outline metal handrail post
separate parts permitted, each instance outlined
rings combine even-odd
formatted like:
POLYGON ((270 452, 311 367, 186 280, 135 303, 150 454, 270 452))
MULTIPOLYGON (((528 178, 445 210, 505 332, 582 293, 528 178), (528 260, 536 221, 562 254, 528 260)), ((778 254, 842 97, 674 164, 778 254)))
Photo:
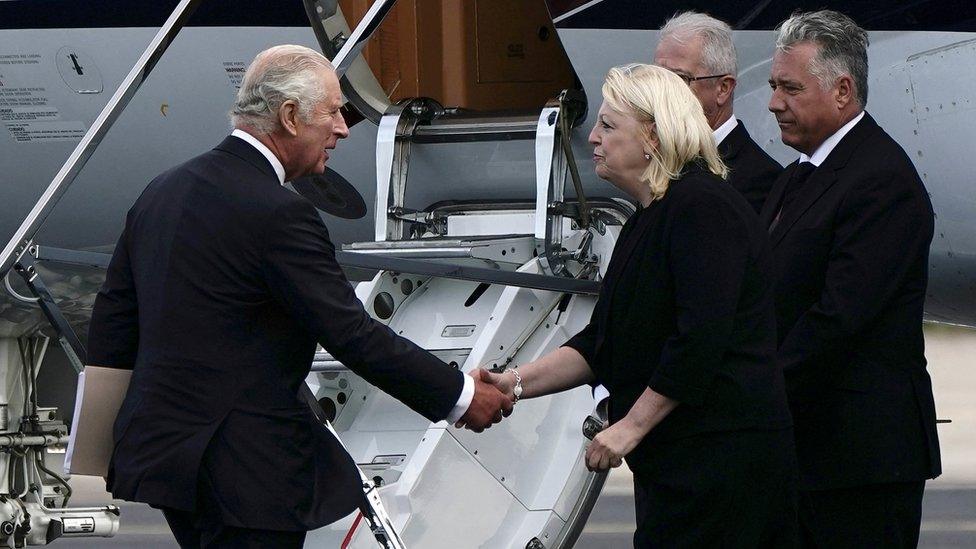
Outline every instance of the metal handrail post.
POLYGON ((342 78, 365 46, 367 41, 378 28, 394 5, 397 0, 376 0, 370 7, 357 27, 332 60, 333 65, 338 76, 342 78))

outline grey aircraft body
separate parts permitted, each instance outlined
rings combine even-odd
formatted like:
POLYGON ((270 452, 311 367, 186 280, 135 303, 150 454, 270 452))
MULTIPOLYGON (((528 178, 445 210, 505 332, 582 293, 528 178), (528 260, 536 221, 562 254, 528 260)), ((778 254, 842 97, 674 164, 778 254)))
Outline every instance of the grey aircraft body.
MULTIPOLYGON (((218 144, 231 130, 227 114, 245 68, 257 52, 275 44, 294 43, 322 50, 329 56, 359 37, 332 0, 278 2, 205 0, 178 34, 31 239, 34 245, 53 249, 110 253, 122 229, 125 213, 154 176, 218 144)), ((328 161, 330 167, 354 185, 366 202, 367 215, 355 221, 323 215, 334 242, 377 251, 377 240, 402 240, 414 224, 436 232, 435 212, 493 209, 485 204, 505 204, 512 212, 522 208, 531 221, 532 203, 539 200, 541 118, 547 104, 483 112, 387 95, 390 88, 375 60, 367 67, 362 59, 349 63, 342 89, 359 119, 328 161), (405 167, 397 169, 394 141, 409 133, 409 185, 405 167), (394 196, 387 198, 391 168, 394 196), (400 209, 386 213, 392 199, 400 209)), ((828 7, 849 13, 871 32, 868 112, 907 150, 930 194, 937 220, 929 267, 926 320, 976 327, 976 179, 973 168, 976 115, 976 4, 923 1, 906 6, 893 2, 856 3, 826 2, 828 7)), ((176 6, 175 0, 141 8, 119 1, 90 2, 83 9, 66 0, 0 1, 0 245, 18 245, 15 237, 36 204, 176 6)), ((580 99, 569 145, 579 170, 579 188, 595 203, 620 204, 624 196, 593 174, 587 134, 601 103, 600 86, 609 67, 651 60, 661 22, 684 6, 677 2, 648 3, 637 0, 540 0, 543 15, 524 44, 512 38, 499 50, 506 63, 534 55, 536 42, 558 41, 557 51, 573 70, 568 85, 580 99)), ((734 25, 739 68, 734 111, 758 143, 784 166, 798 155, 780 142, 778 124, 767 109, 775 24, 795 9, 820 9, 825 2, 729 2, 716 5, 713 13, 734 25)), ((18 372, 24 344, 52 331, 21 278, 11 271, 0 294, 0 371, 18 372)), ((72 329, 84 339, 94 297, 105 275, 100 267, 44 262, 37 270, 72 329)), ((375 295, 386 279, 382 275, 356 292, 379 312, 375 295)), ((566 505, 566 524, 585 519, 591 502, 566 505)), ((458 304, 429 290, 426 306, 445 311, 458 304)), ((545 209, 535 220, 535 249, 548 258, 538 240, 546 234, 545 209)), ((9 373, 1 396, 14 406, 18 383, 9 373)), ((490 3, 472 2, 476 20, 489 21, 490 3)), ((478 260, 502 271, 517 269, 496 257, 478 260)), ((554 482, 560 490, 587 474, 581 470, 554 482)), ((385 269, 397 274, 397 265, 349 272, 367 278, 385 269)), ((354 455, 373 444, 343 436, 354 455)), ((0 479, 9 477, 15 461, 0 456, 0 479)), ((489 308, 468 335, 490 328, 489 308)), ((476 282, 444 284, 467 296, 476 282)), ((573 535, 562 531, 548 548, 572 543, 573 535)), ((442 30, 417 27, 418 43, 442 30)), ((469 345, 460 360, 479 353, 479 345, 469 345)), ((338 409, 337 429, 352 429, 338 409)), ((497 285, 484 294, 504 302, 497 285)), ((16 482, 0 483, 0 493, 10 493, 16 482)), ((515 339, 530 348, 535 340, 526 335, 515 339)), ((499 442, 507 444, 504 431, 498 430, 499 442)), ((407 528, 407 536, 428 539, 407 528)), ((494 538, 497 546, 516 545, 494 538)), ((414 459, 413 445, 403 459, 414 459)))

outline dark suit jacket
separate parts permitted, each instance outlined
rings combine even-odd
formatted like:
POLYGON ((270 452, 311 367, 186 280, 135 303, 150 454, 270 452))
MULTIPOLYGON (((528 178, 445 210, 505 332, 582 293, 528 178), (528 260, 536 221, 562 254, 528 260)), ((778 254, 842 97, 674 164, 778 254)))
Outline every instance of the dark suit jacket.
POLYGON ((223 522, 232 526, 280 530, 304 530, 322 526, 351 512, 363 498, 353 461, 298 397, 299 388, 308 372, 317 341, 352 370, 431 420, 442 420, 454 406, 463 385, 463 375, 374 320, 364 310, 335 260, 334 249, 317 211, 308 201, 280 185, 268 161, 251 144, 229 136, 218 147, 156 177, 130 210, 103 287, 96 299, 89 337, 89 359, 92 364, 134 369, 131 383, 115 424, 115 445, 107 484, 115 497, 195 512, 199 478, 212 487, 223 522))
MULTIPOLYGON (((941 470, 932 391, 925 360, 922 321, 927 279, 927 259, 935 221, 928 195, 906 153, 866 114, 807 180, 770 235, 776 281, 776 309, 779 332, 778 361, 784 370, 795 424, 802 487, 807 489, 836 488, 883 482, 920 480, 937 476, 941 470)), ((776 184, 760 217, 768 227, 774 218, 796 162, 787 168, 776 184)))
POLYGON ((718 146, 719 153, 730 170, 728 182, 745 197, 756 213, 759 213, 773 184, 782 171, 782 166, 767 154, 751 137, 741 120, 718 146))
POLYGON ((634 472, 641 472, 652 459, 656 443, 702 433, 757 429, 782 429, 790 425, 782 374, 774 366, 775 330, 766 232, 744 198, 717 177, 691 163, 680 178, 672 182, 664 197, 634 215, 621 231, 589 325, 567 343, 585 358, 600 382, 610 391, 610 418, 613 423, 625 416, 647 387, 681 402, 649 435, 626 459, 634 472))

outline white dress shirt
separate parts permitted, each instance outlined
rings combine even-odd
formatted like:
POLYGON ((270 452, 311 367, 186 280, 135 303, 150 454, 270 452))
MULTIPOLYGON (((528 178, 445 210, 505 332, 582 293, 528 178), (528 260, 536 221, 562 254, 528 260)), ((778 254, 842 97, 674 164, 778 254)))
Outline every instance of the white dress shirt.
MULTIPOLYGON (((283 166, 279 159, 261 142, 249 133, 239 129, 234 129, 230 135, 241 139, 253 146, 269 161, 277 176, 280 184, 284 184, 285 171, 283 166)), ((463 416, 472 402, 475 390, 474 379, 468 375, 463 375, 464 380, 464 384, 458 400, 445 420, 451 423, 455 423, 463 416)))
POLYGON ((455 423, 465 414, 473 399, 475 388, 474 379, 469 375, 464 374, 464 384, 460 395, 454 407, 445 420, 450 423, 455 423))
POLYGON ((721 144, 724 140, 738 124, 737 120, 733 115, 721 125, 712 132, 717 146, 721 144))
POLYGON ((863 111, 843 126, 836 132, 824 141, 811 156, 801 153, 799 158, 799 162, 809 162, 818 167, 823 163, 832 151, 848 132, 863 118, 865 113, 863 111))

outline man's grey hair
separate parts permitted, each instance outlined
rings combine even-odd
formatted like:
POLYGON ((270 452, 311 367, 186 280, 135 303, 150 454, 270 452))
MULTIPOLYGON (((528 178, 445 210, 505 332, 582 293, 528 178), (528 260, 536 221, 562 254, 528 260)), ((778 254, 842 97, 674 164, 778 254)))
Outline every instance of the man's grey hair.
POLYGON ((812 74, 817 77, 824 89, 829 89, 839 77, 845 74, 850 76, 854 83, 855 97, 863 109, 866 105, 868 94, 868 62, 867 51, 869 40, 867 32, 846 15, 832 10, 824 10, 807 13, 795 13, 776 28, 779 32, 776 44, 777 50, 788 51, 795 43, 812 42, 818 45, 818 55, 811 61, 809 69, 812 74))
POLYGON ((677 14, 667 21, 661 29, 660 36, 662 40, 667 37, 681 43, 699 36, 702 40, 702 63, 710 74, 728 74, 734 77, 737 75, 737 62, 736 53, 732 38, 732 30, 728 24, 706 14, 693 11, 687 11, 677 14))
POLYGON ((279 128, 278 112, 284 101, 293 100, 298 104, 300 119, 309 123, 316 106, 326 98, 326 91, 322 84, 321 73, 323 69, 332 70, 332 64, 320 53, 307 47, 296 45, 280 45, 265 50, 258 54, 247 69, 229 116, 234 127, 246 126, 262 134, 270 134, 279 128))

